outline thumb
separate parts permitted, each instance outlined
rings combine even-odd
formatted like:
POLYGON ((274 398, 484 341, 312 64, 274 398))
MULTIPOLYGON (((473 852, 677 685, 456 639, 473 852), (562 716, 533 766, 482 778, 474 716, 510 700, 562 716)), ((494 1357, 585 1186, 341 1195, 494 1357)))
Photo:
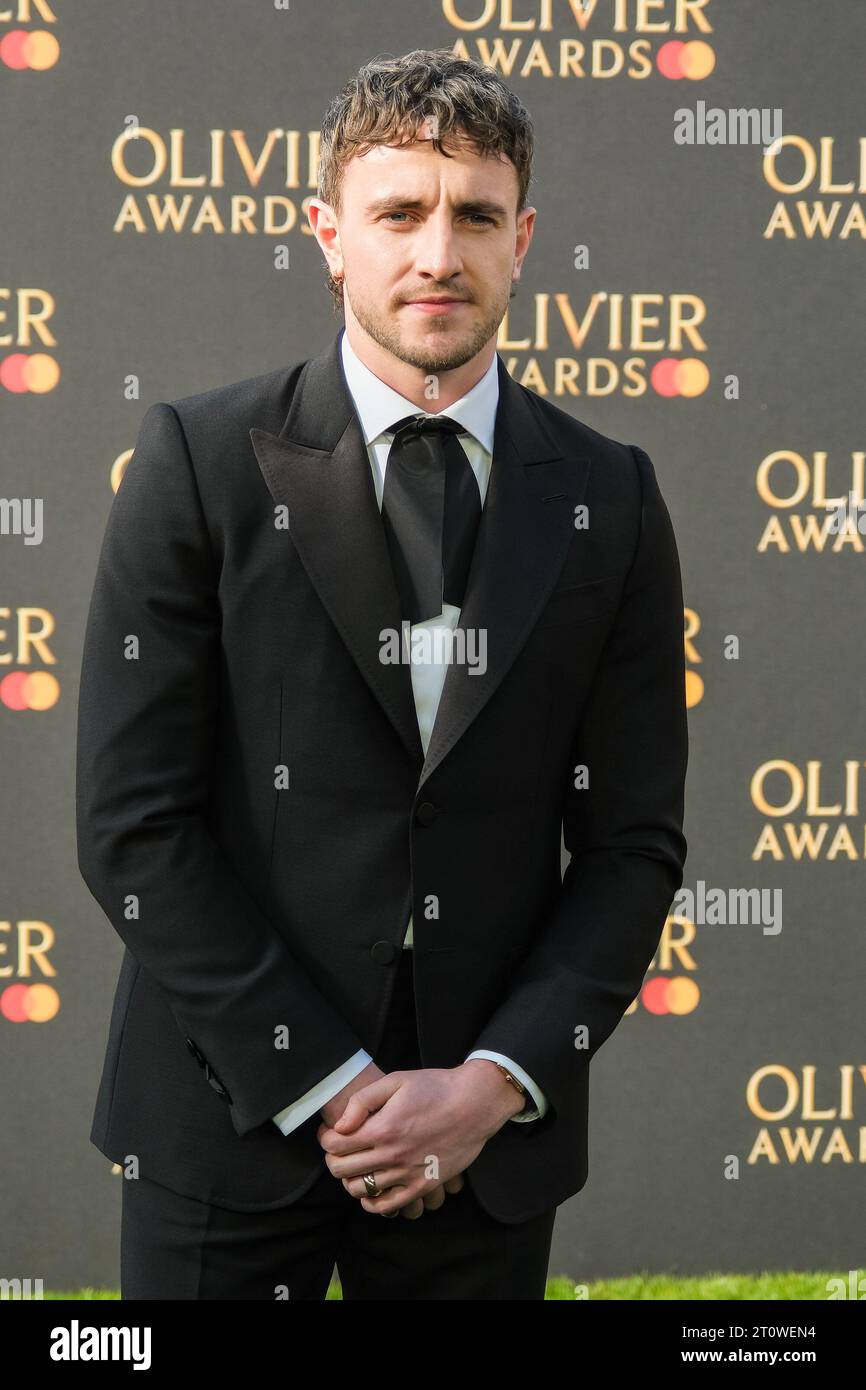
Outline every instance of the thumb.
POLYGON ((346 1134, 355 1131, 373 1113, 382 1107, 386 1102, 399 1088, 403 1078, 396 1072, 381 1077, 352 1094, 340 1118, 333 1127, 339 1133, 346 1134))

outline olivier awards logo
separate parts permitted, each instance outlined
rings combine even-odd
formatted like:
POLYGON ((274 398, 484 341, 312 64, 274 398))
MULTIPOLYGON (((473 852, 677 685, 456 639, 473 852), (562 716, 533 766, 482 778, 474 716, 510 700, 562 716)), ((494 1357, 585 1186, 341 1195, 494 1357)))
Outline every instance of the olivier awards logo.
POLYGON ((796 134, 788 134, 775 141, 763 159, 762 171, 765 182, 778 197, 772 209, 763 233, 764 239, 823 241, 866 237, 866 222, 859 195, 866 193, 866 137, 859 137, 856 148, 837 152, 835 136, 822 136, 813 141, 796 134))
POLYGON ((123 198, 113 226, 115 233, 202 234, 245 236, 285 234, 299 227, 302 235, 313 235, 306 218, 307 201, 316 192, 320 131, 304 132, 275 128, 254 137, 239 129, 198 130, 190 134, 182 127, 161 131, 141 125, 135 115, 128 115, 111 149, 111 167, 121 187, 131 190, 123 198), (283 192, 287 189, 298 194, 302 187, 310 190, 301 201, 283 192))
POLYGON ((57 64, 60 54, 60 45, 54 33, 42 27, 21 28, 20 25, 57 25, 57 17, 46 0, 16 0, 16 3, 0 8, 0 64, 9 70, 18 71, 43 72, 52 68, 57 64))
POLYGON ((632 1015, 640 1008, 655 1016, 668 1015, 678 1017, 693 1013, 698 1008, 701 992, 695 976, 698 966, 691 949, 696 935, 695 923, 681 913, 670 913, 666 918, 658 949, 650 964, 639 995, 628 1007, 624 1016, 632 1015))
POLYGON ((455 57, 478 60, 507 78, 645 80, 656 76, 672 80, 702 81, 715 70, 715 52, 707 37, 714 32, 709 18, 710 0, 442 0, 442 16, 460 36, 452 47, 455 57))
POLYGON ((56 665, 57 659, 51 651, 47 640, 55 630, 55 617, 45 608, 20 606, 14 610, 0 606, 0 710, 44 712, 56 704, 60 694, 60 684, 51 671, 30 669, 33 664, 56 665), (15 628, 7 626, 11 620, 15 628))
POLYGON ((747 1079, 746 1102, 749 1113, 761 1122, 747 1161, 751 1165, 765 1163, 771 1166, 800 1164, 829 1166, 837 1161, 846 1164, 866 1162, 866 1065, 842 1064, 834 1071, 826 1068, 819 1077, 816 1065, 805 1065, 798 1069, 778 1063, 770 1063, 759 1068, 747 1079))
POLYGON ((849 458, 829 465, 826 451, 803 452, 793 449, 776 449, 760 460, 756 475, 756 489, 759 498, 771 511, 757 545, 757 553, 784 555, 809 553, 826 554, 863 554, 866 540, 866 451, 852 451, 849 458), (847 486, 847 495, 831 491, 833 484, 847 486))
MULTIPOLYGON (((498 331, 497 346, 510 373, 523 385, 543 396, 642 398, 649 392, 663 398, 695 398, 707 391, 711 376, 706 360, 696 354, 708 352, 701 328, 707 317, 706 302, 693 293, 627 292, 598 290, 581 299, 567 292, 537 292, 518 312, 509 306, 498 331)), ((576 247, 575 265, 578 270, 586 248, 576 247)))
POLYGON ((31 349, 38 344, 46 348, 56 349, 57 342, 49 323, 55 312, 55 300, 48 290, 34 287, 0 288, 0 387, 14 394, 34 393, 43 394, 53 391, 60 380, 60 365, 55 357, 46 352, 21 351, 17 349, 31 349))
POLYGON ((770 858, 776 861, 861 860, 866 853, 866 827, 861 818, 860 797, 864 762, 858 759, 846 760, 841 768, 826 769, 820 760, 807 760, 804 769, 790 759, 772 759, 760 765, 751 778, 750 794, 753 806, 767 819, 760 831, 751 858, 755 860, 770 858))
POLYGON ((53 984, 45 983, 45 979, 55 979, 57 973, 48 956, 55 943, 55 933, 48 923, 36 920, 0 921, 0 1019, 11 1023, 46 1022, 56 1017, 60 1007, 60 996, 53 984))

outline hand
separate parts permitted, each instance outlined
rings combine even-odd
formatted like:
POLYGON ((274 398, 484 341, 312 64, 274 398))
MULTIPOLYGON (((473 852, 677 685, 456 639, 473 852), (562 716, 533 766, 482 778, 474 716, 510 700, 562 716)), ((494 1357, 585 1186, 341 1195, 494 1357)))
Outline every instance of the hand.
MULTIPOLYGON (((327 1102, 320 1110, 324 1123, 320 1128, 319 1133, 336 1124, 343 1114, 351 1096, 385 1074, 375 1063, 371 1062, 345 1087, 327 1102)), ((427 1209, 436 1210, 444 1203, 446 1193, 455 1194, 465 1185, 462 1175, 458 1174, 428 1192, 421 1198, 400 1209, 399 1214, 407 1219, 417 1219, 427 1209)), ((342 1184, 351 1195, 359 1195, 351 1189, 349 1182, 344 1179, 342 1184)), ((366 1188, 361 1181, 361 1188, 366 1196, 366 1188)))
POLYGON ((417 1211, 417 1200, 435 1193, 439 1186, 462 1173, 479 1154, 485 1144, 524 1103, 489 1059, 472 1059, 453 1069, 423 1069, 390 1073, 356 1089, 335 1125, 322 1124, 317 1132, 329 1169, 368 1211, 389 1216, 410 1205, 417 1211), (373 1198, 367 1196, 362 1175, 374 1172, 383 1195, 373 1198), (433 1158, 437 1168, 436 1177, 424 1175, 433 1158))
MULTIPOLYGON (((413 1220, 422 1215, 425 1209, 436 1210, 444 1203, 446 1193, 453 1194, 461 1190, 464 1185, 464 1180, 461 1174, 457 1174, 409 1204, 400 1208, 398 1212, 386 1212, 381 1214, 391 1217, 399 1216, 404 1218, 413 1220)), ((348 1180, 343 1179, 343 1185, 351 1192, 351 1186, 348 1180)), ((366 1195, 366 1187, 363 1194, 366 1195)))
POLYGON ((376 1080, 386 1075, 374 1062, 371 1062, 340 1091, 322 1106, 319 1112, 327 1127, 334 1126, 342 1116, 349 1101, 353 1094, 376 1080))

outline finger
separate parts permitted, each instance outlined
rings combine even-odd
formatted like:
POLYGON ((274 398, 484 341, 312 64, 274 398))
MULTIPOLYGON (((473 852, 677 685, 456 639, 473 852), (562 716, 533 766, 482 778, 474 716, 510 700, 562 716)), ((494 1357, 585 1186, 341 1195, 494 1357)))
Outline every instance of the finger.
POLYGON ((320 1145, 327 1155, 344 1156, 371 1150, 380 1140, 373 1118, 368 1117, 368 1122, 352 1133, 342 1134, 334 1128, 328 1129, 319 1140, 320 1145))
POLYGON ((376 1110, 375 1106, 358 1101, 357 1096, 362 1093, 358 1092, 350 1098, 342 1114, 332 1127, 337 1134, 349 1134, 357 1130, 376 1110))
MULTIPOLYGON (((325 1158, 326 1165, 334 1177, 341 1179, 349 1179, 363 1176, 369 1173, 382 1173, 400 1167, 403 1182, 408 1181, 410 1165, 401 1163, 392 1146, 388 1148, 380 1146, 356 1151, 343 1156, 326 1153, 325 1158)), ((417 1177, 422 1170, 423 1164, 412 1165, 417 1171, 412 1175, 417 1177)))
MULTIPOLYGON (((405 1169, 389 1169, 375 1170, 371 1168, 364 1171, 374 1174, 376 1183, 383 1193, 388 1189, 398 1185, 406 1186, 410 1178, 405 1169)), ((342 1184, 351 1197, 360 1198, 370 1195, 362 1177, 342 1178, 342 1184)))
POLYGON ((422 1215, 425 1209, 424 1201, 419 1196, 415 1201, 400 1209, 400 1216, 410 1220, 416 1220, 422 1215))
POLYGON ((341 1117, 334 1126, 338 1133, 349 1133, 356 1129, 370 1115, 382 1107, 399 1088, 404 1079, 404 1073, 396 1072, 387 1074, 355 1092, 350 1098, 341 1117))
POLYGON ((457 1174, 444 1182, 444 1188, 447 1193, 452 1194, 460 1191, 465 1184, 462 1174, 457 1174))
POLYGON ((445 1191, 444 1186, 440 1185, 429 1192, 423 1195, 423 1202, 425 1209, 432 1210, 436 1210, 443 1205, 445 1198, 445 1191))
POLYGON ((372 1214, 383 1215, 398 1214, 403 1207, 415 1202, 419 1195, 416 1188, 398 1184, 391 1187, 379 1197, 375 1198, 363 1197, 359 1198, 361 1206, 372 1214))

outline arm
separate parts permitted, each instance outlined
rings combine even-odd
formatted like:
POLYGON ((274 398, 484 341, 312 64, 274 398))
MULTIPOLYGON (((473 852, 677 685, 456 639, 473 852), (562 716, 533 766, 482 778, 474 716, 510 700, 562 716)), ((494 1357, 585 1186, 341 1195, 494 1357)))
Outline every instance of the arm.
POLYGON ((687 845, 682 830, 688 742, 684 684, 683 605, 680 568, 672 525, 648 455, 632 445, 642 496, 639 536, 615 620, 607 640, 577 729, 564 779, 563 827, 565 844, 571 855, 554 908, 522 964, 520 979, 485 1027, 475 1046, 516 1055, 541 1086, 554 1114, 567 1109, 578 1068, 583 1068, 610 1035, 636 995, 657 946, 672 899, 682 882, 687 845), (571 769, 579 763, 589 767, 589 787, 575 791, 571 769), (587 1028, 587 1046, 579 1032, 587 1028))
POLYGON ((318 1112, 322 1107, 368 1066, 372 1059, 364 1049, 360 1049, 357 1053, 339 1066, 314 1087, 281 1111, 272 1117, 285 1136, 296 1129, 307 1119, 318 1112))
POLYGON ((162 988, 179 1028, 215 1078, 239 1136, 270 1119, 291 1096, 300 1096, 362 1046, 360 1040, 323 997, 290 952, 284 939, 227 861, 206 822, 220 679, 221 630, 216 567, 190 456, 175 409, 162 403, 151 406, 143 419, 134 455, 111 506, 101 550, 85 634, 78 713, 76 804, 78 863, 84 881, 133 955, 162 988), (275 1028, 290 1026, 290 1048, 275 1048, 275 1028), (126 659, 132 635, 139 640, 138 659, 126 659))
POLYGON ((542 1118, 548 1108, 547 1099, 526 1072, 509 1058, 499 1053, 477 1049, 467 1056, 466 1061, 475 1058, 485 1058, 505 1065, 524 1086, 528 1092, 534 1106, 528 1100, 523 1110, 510 1117, 511 1122, 526 1122, 542 1118))

